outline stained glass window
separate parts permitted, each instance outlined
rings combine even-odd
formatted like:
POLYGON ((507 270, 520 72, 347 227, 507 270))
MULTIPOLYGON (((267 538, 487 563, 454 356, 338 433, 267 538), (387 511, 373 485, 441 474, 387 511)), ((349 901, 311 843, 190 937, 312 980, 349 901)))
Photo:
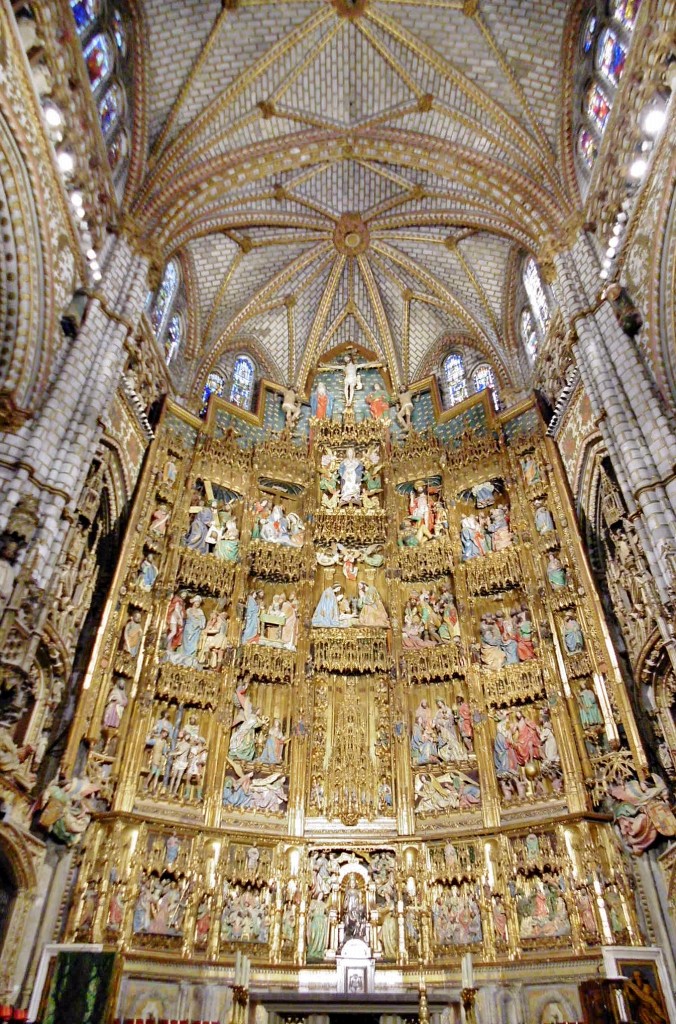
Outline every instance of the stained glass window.
POLYGON ((121 86, 118 82, 114 82, 107 90, 99 104, 99 113, 101 126, 104 136, 109 136, 115 127, 119 122, 122 115, 124 104, 124 94, 121 86))
POLYGON ((597 126, 600 132, 603 132, 610 113, 612 104, 602 88, 596 83, 592 83, 588 90, 587 97, 587 113, 592 122, 597 126))
POLYGON ((111 27, 117 48, 121 56, 125 56, 127 47, 126 37, 126 33, 121 15, 119 11, 115 10, 111 18, 111 27))
POLYGON ((593 44, 597 27, 597 16, 592 14, 587 21, 582 38, 582 49, 585 54, 589 53, 591 51, 593 44))
POLYGON ((623 72, 626 60, 627 52, 617 35, 612 29, 608 28, 600 36, 597 53, 597 65, 602 74, 614 85, 618 84, 623 72))
POLYGON ((521 314, 521 335, 523 344, 530 361, 533 362, 537 353, 538 345, 538 338, 532 314, 529 309, 524 309, 521 314))
POLYGON ((169 320, 167 327, 165 342, 165 354, 166 364, 170 365, 176 354, 180 346, 183 334, 183 325, 182 320, 179 314, 173 314, 169 320))
POLYGON ((169 313, 178 285, 178 265, 172 260, 167 265, 155 299, 150 318, 155 336, 159 338, 169 313))
POLYGON ((472 385, 475 392, 480 392, 488 388, 491 389, 493 402, 496 409, 499 407, 499 401, 498 390, 494 372, 492 368, 489 364, 485 363, 479 365, 472 371, 471 378, 472 385))
POLYGON ((203 403, 206 407, 210 394, 214 393, 219 396, 223 395, 225 388, 225 378, 219 373, 213 372, 208 375, 203 392, 203 403))
POLYGON ((457 353, 451 353, 445 359, 443 365, 443 374, 448 406, 454 405, 468 397, 467 383, 463 359, 461 355, 457 353))
POLYGON ((108 159, 112 171, 115 171, 121 163, 126 155, 128 150, 128 138, 126 132, 119 132, 108 146, 108 159))
POLYGON ((545 333, 550 319, 550 314, 548 302, 540 276, 538 268, 533 258, 527 260, 524 268, 523 279, 533 315, 543 334, 545 333))
POLYGON ((588 169, 591 169, 598 153, 598 143, 592 132, 587 129, 581 129, 578 134, 578 152, 583 162, 588 169))
POLYGON ((100 0, 70 0, 70 5, 74 18, 78 35, 83 36, 94 23, 100 12, 100 0))
POLYGON ((641 0, 611 0, 611 13, 614 19, 621 23, 627 30, 633 30, 641 4, 641 0))
POLYGON ((253 361, 247 355, 238 355, 234 364, 230 394, 230 402, 244 409, 250 409, 253 395, 255 368, 253 361))
POLYGON ((96 33, 85 47, 83 53, 92 89, 96 91, 109 75, 113 65, 113 48, 110 38, 102 33, 96 33))

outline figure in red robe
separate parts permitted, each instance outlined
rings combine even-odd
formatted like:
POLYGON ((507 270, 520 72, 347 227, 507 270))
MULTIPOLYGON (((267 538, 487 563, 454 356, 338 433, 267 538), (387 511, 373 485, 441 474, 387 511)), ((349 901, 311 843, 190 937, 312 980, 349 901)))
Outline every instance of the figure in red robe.
POLYGON ((524 716, 521 710, 516 710, 516 722, 513 735, 513 746, 517 756, 518 764, 522 766, 530 762, 541 760, 541 741, 537 724, 524 716))

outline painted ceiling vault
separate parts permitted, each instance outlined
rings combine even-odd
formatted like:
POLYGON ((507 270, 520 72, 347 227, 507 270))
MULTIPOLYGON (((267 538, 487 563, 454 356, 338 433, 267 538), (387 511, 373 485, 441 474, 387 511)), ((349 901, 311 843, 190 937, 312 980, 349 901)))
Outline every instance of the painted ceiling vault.
POLYGON ((224 353, 249 343, 268 377, 303 388, 320 354, 351 340, 378 354, 386 363, 395 386, 428 373, 442 338, 462 335, 493 364, 502 383, 517 389, 525 385, 509 318, 508 288, 518 254, 526 249, 542 257, 561 235, 579 201, 564 171, 561 81, 572 14, 565 0, 288 0, 244 0, 223 6, 220 0, 146 0, 149 155, 144 185, 132 201, 132 215, 142 234, 183 261, 191 311, 187 352, 195 389, 224 353))

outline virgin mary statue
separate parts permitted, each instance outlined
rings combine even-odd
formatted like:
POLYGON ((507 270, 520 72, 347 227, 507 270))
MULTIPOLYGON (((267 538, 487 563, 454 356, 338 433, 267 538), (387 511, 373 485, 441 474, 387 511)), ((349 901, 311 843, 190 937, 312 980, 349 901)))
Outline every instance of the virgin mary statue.
POLYGON ((312 618, 312 626, 316 627, 331 628, 340 627, 343 623, 340 617, 338 602, 333 588, 329 586, 323 591, 312 618))

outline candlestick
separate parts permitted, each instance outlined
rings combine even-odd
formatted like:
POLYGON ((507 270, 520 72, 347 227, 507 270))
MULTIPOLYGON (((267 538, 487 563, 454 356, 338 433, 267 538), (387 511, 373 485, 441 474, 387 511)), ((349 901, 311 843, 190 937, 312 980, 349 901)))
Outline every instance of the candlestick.
POLYGON ((463 987, 461 991, 461 998, 464 1011, 466 1024, 476 1024, 475 1008, 475 1004, 477 989, 473 987, 463 987))

